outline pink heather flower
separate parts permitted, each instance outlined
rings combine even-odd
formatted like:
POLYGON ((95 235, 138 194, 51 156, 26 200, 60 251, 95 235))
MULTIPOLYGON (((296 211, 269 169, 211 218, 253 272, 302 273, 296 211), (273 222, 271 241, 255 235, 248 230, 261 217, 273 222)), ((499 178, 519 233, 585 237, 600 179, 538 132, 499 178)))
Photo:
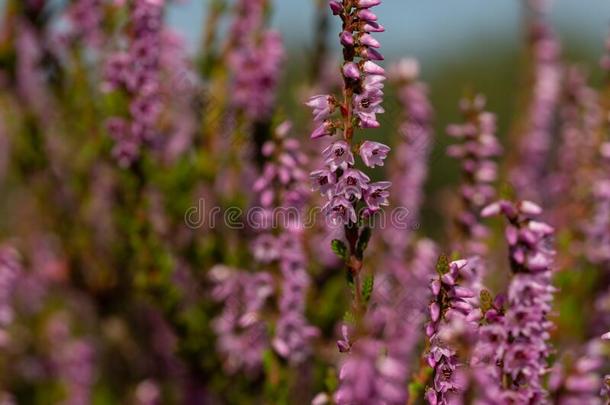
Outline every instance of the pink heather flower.
POLYGON ((306 105, 313 109, 314 119, 317 122, 326 120, 333 112, 336 105, 335 101, 333 96, 329 95, 316 95, 318 96, 313 96, 307 101, 306 105))
POLYGON ((389 191, 387 191, 390 187, 392 183, 385 181, 383 182, 371 183, 365 191, 365 201, 371 210, 378 210, 381 206, 385 206, 389 205, 388 196, 389 198, 389 191))
POLYGON ((71 35, 79 39, 82 39, 89 44, 96 46, 101 45, 103 38, 103 32, 102 27, 104 15, 104 0, 76 0, 68 9, 68 18, 71 24, 71 35))
MULTIPOLYGON (((341 70, 343 80, 342 99, 335 102, 338 108, 328 111, 324 103, 312 103, 314 118, 317 127, 314 131, 315 138, 331 133, 334 128, 342 131, 343 139, 334 142, 323 151, 325 167, 311 174, 318 183, 320 188, 330 183, 327 170, 334 176, 335 190, 326 187, 328 201, 322 209, 328 221, 336 225, 355 225, 344 229, 344 236, 355 231, 356 240, 366 235, 358 222, 357 210, 364 217, 388 202, 389 182, 376 183, 372 190, 368 175, 354 168, 355 160, 352 152, 356 128, 376 128, 380 126, 377 115, 384 112, 382 106, 385 71, 373 61, 384 59, 377 49, 381 44, 369 33, 383 31, 383 27, 378 24, 378 17, 369 9, 381 3, 377 0, 341 1, 333 0, 329 2, 332 12, 342 20, 344 28, 339 37, 343 50, 344 59, 341 70), (322 115, 327 121, 328 130, 320 129, 319 120, 322 115)), ((363 337, 358 342, 358 347, 354 349, 347 338, 337 343, 342 351, 350 350, 349 356, 341 367, 339 388, 333 397, 338 404, 362 404, 382 401, 393 404, 404 400, 401 379, 406 373, 405 367, 391 356, 378 356, 379 341, 374 338, 363 337), (384 365, 378 368, 378 361, 384 365)), ((379 144, 365 142, 359 154, 367 167, 381 165, 390 149, 379 144)), ((361 260, 363 252, 355 252, 356 244, 350 243, 348 255, 355 260, 361 260)), ((354 301, 355 306, 362 305, 354 301)))
POLYGON ((555 110, 560 97, 562 70, 560 58, 561 52, 558 38, 547 20, 547 12, 545 3, 537 0, 529 0, 530 5, 534 11, 529 28, 529 44, 532 60, 532 78, 531 93, 527 109, 527 114, 523 133, 520 134, 520 141, 516 151, 515 159, 517 163, 509 173, 511 181, 520 196, 524 198, 540 200, 543 196, 546 187, 540 187, 546 176, 546 165, 550 149, 552 145, 552 134, 555 110))
POLYGON ((570 209, 578 204, 588 204, 584 198, 590 197, 588 192, 582 192, 583 188, 590 187, 589 182, 583 182, 582 178, 588 178, 591 174, 591 163, 596 161, 598 154, 596 137, 603 118, 600 106, 600 98, 598 92, 587 84, 588 77, 583 70, 575 66, 570 66, 565 72, 564 96, 559 111, 559 120, 561 128, 561 140, 558 147, 556 161, 549 173, 549 198, 547 203, 551 208, 549 215, 549 221, 559 228, 570 225, 582 220, 570 209))
POLYGON ((461 142, 450 146, 446 152, 451 156, 460 159, 462 171, 462 181, 460 187, 460 192, 463 203, 461 210, 456 219, 457 230, 460 239, 455 241, 456 249, 469 256, 485 255, 486 249, 484 240, 488 231, 480 221, 480 210, 492 201, 495 195, 493 184, 497 178, 497 165, 492 158, 500 155, 502 149, 495 135, 496 127, 494 114, 484 111, 486 102, 484 96, 478 95, 472 99, 465 99, 461 101, 460 106, 466 122, 460 125, 453 125, 448 130, 449 135, 459 138, 461 142))
MULTIPOLYGON (((302 363, 311 352, 311 340, 318 335, 318 330, 309 324, 305 316, 306 295, 310 280, 307 271, 307 257, 304 251, 301 218, 301 211, 307 202, 308 194, 302 183, 307 176, 302 168, 309 162, 296 139, 287 137, 292 127, 289 122, 284 122, 276 128, 273 138, 261 148, 266 159, 261 175, 254 185, 254 191, 258 194, 261 204, 268 207, 276 206, 292 210, 295 215, 290 218, 283 218, 284 222, 279 224, 279 233, 275 236, 270 229, 266 228, 256 237, 253 253, 256 260, 261 264, 268 266, 272 264, 281 271, 280 293, 277 302, 279 317, 275 326, 275 335, 270 343, 278 355, 287 359, 292 363, 302 363), (266 194, 272 195, 274 201, 268 204, 266 194)), ((327 184, 318 180, 319 189, 326 191, 327 184)), ((324 178, 324 173, 319 173, 317 178, 324 178)), ((335 181, 331 178, 326 178, 330 183, 335 181)))
POLYGON ((600 392, 603 386, 603 381, 600 372, 604 361, 601 348, 598 341, 591 341, 578 351, 578 356, 575 360, 572 356, 567 356, 555 362, 549 376, 549 390, 553 398, 557 398, 556 403, 561 404, 580 404, 601 405, 600 392))
POLYGON ((272 293, 272 279, 270 275, 264 272, 250 273, 223 266, 215 266, 209 273, 214 286, 212 297, 215 301, 225 303, 221 314, 213 320, 212 327, 217 335, 217 347, 225 361, 224 365, 227 372, 232 373, 243 370, 251 374, 259 373, 262 363, 262 354, 269 344, 265 323, 260 319, 261 310, 272 293))
POLYGON ((449 404, 452 396, 461 393, 465 388, 465 382, 460 375, 460 371, 464 366, 458 357, 456 349, 450 345, 456 335, 470 334, 476 325, 477 315, 469 299, 475 295, 474 291, 460 285, 461 281, 470 277, 469 263, 465 260, 460 260, 447 263, 440 260, 437 266, 438 276, 430 281, 430 290, 432 294, 432 301, 429 306, 430 321, 426 326, 426 334, 430 342, 430 348, 426 356, 427 363, 433 369, 432 382, 428 387, 425 395, 429 404, 449 404))
POLYGON ((353 62, 347 62, 343 67, 343 72, 344 76, 351 79, 356 80, 360 78, 360 72, 358 66, 353 62))
POLYGON ((428 97, 428 91, 426 85, 418 80, 419 65, 415 59, 404 59, 390 67, 390 77, 397 88, 397 95, 402 113, 402 122, 399 128, 400 138, 395 146, 394 159, 390 161, 391 181, 394 189, 392 206, 402 208, 408 215, 408 229, 397 229, 393 227, 386 227, 382 234, 385 242, 399 255, 404 254, 412 236, 410 229, 414 228, 419 222, 419 212, 423 199, 423 187, 428 171, 428 159, 432 144, 433 130, 432 126, 433 112, 428 97))
POLYGON ((407 394, 407 382, 411 373, 410 367, 419 356, 417 349, 423 337, 423 328, 431 296, 429 288, 430 279, 435 275, 434 268, 438 255, 436 245, 429 240, 423 239, 414 244, 411 255, 407 258, 403 256, 393 256, 385 255, 376 275, 371 308, 367 316, 368 323, 373 324, 373 331, 379 331, 379 337, 390 360, 401 367, 390 376, 382 373, 387 381, 387 386, 392 387, 392 392, 396 402, 389 403, 404 404, 407 394))
POLYGON ((310 174, 310 179, 313 185, 313 190, 319 190, 322 195, 328 195, 335 190, 335 175, 331 171, 323 169, 315 171, 310 174))
POLYGON ((333 15, 339 15, 339 13, 343 10, 343 6, 339 0, 331 0, 329 3, 329 5, 333 13, 333 15))
POLYGON ((74 404, 84 404, 91 403, 92 392, 95 381, 95 348, 87 339, 74 337, 71 333, 72 326, 67 313, 63 312, 57 312, 50 317, 46 326, 46 337, 50 346, 52 373, 59 378, 66 391, 65 403, 74 404))
POLYGON ((359 153, 361 158, 367 167, 384 166, 384 161, 390 149, 389 147, 383 144, 377 142, 369 141, 365 141, 360 147, 359 153))
POLYGON ((321 138, 326 136, 330 136, 334 135, 335 131, 335 130, 334 126, 332 122, 328 120, 325 120, 315 128, 311 135, 311 139, 316 139, 321 138))
POLYGON ((357 7, 362 9, 369 8, 376 6, 381 4, 381 0, 358 0, 357 3, 357 7))
POLYGON ((232 81, 232 101, 234 106, 245 113, 250 120, 257 121, 264 121, 269 119, 276 101, 276 90, 281 74, 281 69, 285 55, 283 43, 280 33, 268 29, 264 26, 265 20, 264 13, 265 3, 261 1, 238 0, 236 7, 235 19, 231 28, 230 51, 228 55, 228 60, 232 81))
POLYGON ((362 64, 362 70, 366 73, 371 75, 380 76, 381 76, 385 75, 385 71, 382 67, 371 61, 367 61, 362 64))
POLYGON ((329 166, 330 170, 334 172, 338 169, 344 170, 354 165, 354 157, 350 149, 349 144, 345 141, 336 141, 329 146, 321 153, 325 159, 325 163, 329 166))
POLYGON ((262 234, 257 237, 252 245, 252 251, 255 259, 262 263, 269 263, 275 260, 279 257, 280 252, 277 245, 277 242, 274 236, 269 234, 262 234))
POLYGON ((548 395, 542 384, 542 379, 546 372, 548 355, 552 352, 548 342, 552 324, 548 318, 555 289, 551 286, 551 267, 554 254, 548 243, 554 232, 553 228, 541 222, 536 221, 532 218, 542 212, 537 205, 526 201, 516 204, 505 201, 499 201, 485 208, 483 213, 487 216, 502 213, 509 222, 507 235, 510 262, 513 275, 508 291, 505 320, 506 336, 502 360, 497 364, 502 364, 501 374, 509 376, 512 384, 507 388, 522 401, 531 402, 541 401, 548 395))
MULTIPOLYGON (((134 33, 130 38, 129 48, 128 52, 118 52, 109 56, 106 63, 104 82, 103 87, 109 90, 122 89, 127 93, 130 99, 129 110, 130 116, 122 126, 111 125, 109 131, 115 142, 113 154, 121 166, 128 167, 139 157, 141 146, 146 143, 152 143, 157 136, 156 124, 162 108, 160 97, 161 56, 163 24, 163 2, 150 2, 146 0, 136 0, 132 5, 130 11, 130 26, 134 33)), ((116 117, 111 119, 117 122, 116 117)))
MULTIPOLYGON (((20 256, 15 249, 9 246, 0 246, 0 335, 4 332, 1 330, 8 326, 13 321, 14 313, 12 302, 12 298, 16 285, 22 274, 22 268, 20 256)), ((2 340, 0 336, 0 347, 3 346, 2 340)))
POLYGON ((600 168, 595 175, 596 177, 593 186, 593 208, 592 217, 585 226, 586 242, 586 251, 587 257, 592 263, 601 264, 607 268, 610 264, 610 176, 608 175, 610 166, 610 154, 605 153, 605 149, 610 150, 610 143, 603 143, 600 148, 600 168))
POLYGON ((356 213, 352 205, 349 200, 342 196, 339 195, 334 197, 324 206, 323 211, 327 216, 333 225, 345 225, 351 222, 354 223, 356 222, 356 213))
POLYGON ((347 169, 337 184, 336 191, 336 195, 342 195, 350 201, 358 200, 362 198, 362 192, 367 189, 370 178, 358 169, 347 169))

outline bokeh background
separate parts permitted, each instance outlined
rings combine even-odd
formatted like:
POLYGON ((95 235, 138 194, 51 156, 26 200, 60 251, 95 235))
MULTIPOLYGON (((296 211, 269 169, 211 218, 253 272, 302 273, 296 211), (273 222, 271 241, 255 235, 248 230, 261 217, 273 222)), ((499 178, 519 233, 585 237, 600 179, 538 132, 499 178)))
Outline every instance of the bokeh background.
MULTIPOLYGON (((461 1, 387 0, 375 10, 386 29, 379 37, 386 60, 384 66, 402 57, 414 57, 420 62, 422 79, 429 84, 431 101, 435 109, 436 140, 433 156, 442 156, 450 139, 444 133, 446 126, 461 119, 456 103, 467 92, 478 92, 486 94, 490 111, 498 114, 499 137, 504 140, 516 113, 519 93, 526 84, 521 74, 526 57, 523 52, 524 38, 523 4, 516 0, 467 0, 461 1)), ((550 21, 561 39, 564 60, 580 66, 591 76, 592 86, 598 87, 603 77, 598 62, 610 25, 610 3, 603 0, 548 0, 551 6, 550 21)), ((305 125, 310 113, 299 104, 298 89, 301 82, 303 67, 311 63, 316 31, 316 18, 321 3, 317 0, 277 0, 273 6, 272 26, 280 31, 285 39, 289 56, 287 70, 281 90, 281 103, 288 111, 288 115, 305 125)), ((431 164, 428 184, 428 202, 423 208, 423 227, 432 237, 443 237, 439 198, 445 186, 455 183, 458 177, 457 163, 451 159, 442 159, 442 164, 431 164)), ((196 52, 199 46, 209 1, 186 1, 169 8, 168 21, 187 38, 191 51, 196 52)), ((335 40, 340 27, 335 19, 329 18, 328 41, 335 55, 339 58, 339 43, 335 40)), ((389 113, 381 118, 387 123, 396 119, 391 97, 385 106, 389 113)), ((385 125, 377 135, 383 140, 395 135, 385 131, 392 126, 385 125)), ((322 12, 326 13, 326 2, 322 2, 322 12)))
MULTIPOLYGON (((205 398, 202 403, 236 404, 267 403, 258 399, 270 391, 282 398, 278 403, 307 403, 290 397, 284 378, 297 387, 300 374, 274 375, 267 379, 224 375, 211 323, 222 307, 209 299, 207 272, 216 262, 245 267, 253 265, 248 252, 248 233, 184 231, 184 212, 217 184, 225 176, 206 164, 208 157, 198 133, 192 147, 168 167, 147 157, 139 173, 120 169, 111 157, 112 142, 103 121, 124 105, 117 97, 99 92, 101 59, 83 57, 83 66, 92 63, 90 82, 79 64, 67 64, 68 86, 55 89, 61 124, 51 127, 13 106, 17 157, 6 182, 0 182, 0 241, 25 239, 24 264, 32 269, 43 268, 51 275, 49 284, 23 284, 24 297, 43 295, 40 307, 35 303, 15 332, 19 345, 9 356, 0 358, 0 388, 5 382, 25 404, 61 403, 65 388, 57 380, 87 384, 94 404, 137 403, 140 396, 156 393, 156 403, 179 403, 181 397, 205 398), (59 175, 49 169, 41 139, 48 134, 69 146, 58 151, 59 175), (55 345, 69 352, 59 373, 45 362, 55 345), (98 246, 98 228, 109 222, 117 232, 98 246), (74 346, 64 346, 46 337, 50 330, 74 346), (1 375, 16 365, 20 373, 1 375), (68 205, 58 184, 66 186, 68 205)), ((529 89, 523 73, 527 65, 522 1, 515 0, 387 0, 375 9, 387 32, 378 35, 386 60, 384 66, 406 56, 419 60, 422 80, 429 86, 436 128, 419 234, 444 243, 447 237, 447 203, 459 179, 458 162, 444 155, 451 140, 444 132, 448 124, 461 121, 458 104, 461 97, 477 91, 486 95, 489 110, 497 114, 500 139, 506 144, 518 116, 520 96, 529 89)), ((277 116, 294 120, 296 136, 307 145, 312 115, 303 103, 308 95, 310 71, 316 67, 316 40, 329 44, 329 54, 339 56, 337 34, 340 28, 322 0, 274 0, 270 24, 283 34, 287 56, 279 90, 277 116), (327 32, 321 38, 318 24, 321 12, 328 20, 327 32)), ((598 65, 610 27, 610 3, 606 0, 554 0, 549 19, 561 39, 563 60, 589 71, 592 87, 602 87, 602 72, 598 65)), ((338 324, 348 306, 349 296, 341 266, 312 269, 314 281, 307 316, 322 332, 320 355, 306 370, 309 384, 304 390, 332 385, 335 352, 338 324)), ((557 302, 559 332, 552 338, 566 347, 600 332, 586 329, 594 322, 592 290, 599 292, 595 270, 557 274, 556 281, 563 291, 557 302)), ((169 3, 166 22, 185 37, 189 55, 199 54, 211 0, 177 0, 169 3)), ((401 112, 389 85, 381 129, 368 131, 372 139, 395 143, 401 112)), ((499 220, 494 226, 495 257, 504 264, 506 254, 499 220)), ((222 204, 247 204, 247 196, 226 197, 222 204)), ((230 18, 223 18, 217 42, 224 42, 230 18)), ((6 105, 19 105, 19 98, 8 93, 6 105)), ((60 9, 66 1, 52 0, 50 8, 60 9)), ((276 372, 271 353, 264 366, 276 372)), ((503 285, 505 276, 492 280, 492 287, 503 285)), ((179 99, 180 87, 172 95, 179 99)), ((2 10, 8 0, 0 0, 2 10)), ((191 116, 201 119, 197 110, 191 116)))

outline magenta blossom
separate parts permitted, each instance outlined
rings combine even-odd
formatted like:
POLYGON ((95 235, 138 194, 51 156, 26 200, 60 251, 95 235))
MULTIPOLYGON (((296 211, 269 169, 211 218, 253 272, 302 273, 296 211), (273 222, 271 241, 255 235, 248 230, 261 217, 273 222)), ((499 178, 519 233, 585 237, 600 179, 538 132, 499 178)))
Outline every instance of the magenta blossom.
POLYGON ((359 153, 363 161, 367 167, 384 166, 384 161, 390 149, 389 147, 383 144, 377 142, 369 141, 365 141, 360 147, 359 153))

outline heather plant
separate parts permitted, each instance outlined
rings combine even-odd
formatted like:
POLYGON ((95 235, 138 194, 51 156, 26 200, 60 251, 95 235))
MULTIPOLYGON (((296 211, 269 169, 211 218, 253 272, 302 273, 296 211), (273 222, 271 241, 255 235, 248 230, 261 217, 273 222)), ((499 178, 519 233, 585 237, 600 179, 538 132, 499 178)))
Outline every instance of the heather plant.
POLYGON ((312 0, 311 42, 302 53, 278 27, 279 9, 297 4, 267 0, 208 0, 198 48, 181 36, 190 29, 172 21, 188 2, 165 0, 5 0, 0 19, 0 404, 243 404, 386 405, 523 404, 594 405, 610 403, 610 55, 610 43, 599 44, 600 64, 577 61, 552 22, 552 2, 522 0, 524 38, 518 90, 496 69, 476 70, 482 58, 463 57, 470 81, 458 80, 458 64, 440 63, 438 67, 412 56, 411 41, 393 29, 383 0, 312 0), (400 38, 400 54, 380 46, 400 38), (485 77, 493 78, 494 88, 485 85, 485 77))

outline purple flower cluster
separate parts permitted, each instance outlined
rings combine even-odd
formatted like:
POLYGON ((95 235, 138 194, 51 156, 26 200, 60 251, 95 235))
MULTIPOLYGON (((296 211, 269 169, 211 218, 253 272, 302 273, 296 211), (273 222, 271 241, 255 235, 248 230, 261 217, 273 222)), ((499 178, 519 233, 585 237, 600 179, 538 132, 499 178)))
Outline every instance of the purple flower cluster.
POLYGON ((517 164, 510 173, 510 179, 520 196, 531 199, 540 200, 540 190, 539 186, 544 178, 552 141, 552 134, 555 111, 559 100, 561 85, 562 68, 560 61, 561 48, 557 37, 550 26, 545 20, 547 2, 538 0, 525 0, 532 10, 529 31, 530 52, 533 66, 532 93, 526 113, 526 119, 517 150, 516 160, 517 164))
POLYGON ((47 327, 48 340, 50 340, 52 353, 51 358, 55 373, 65 387, 66 397, 64 403, 74 405, 85 405, 91 403, 93 386, 95 382, 95 350, 92 344, 85 339, 73 336, 71 329, 71 323, 67 313, 60 312, 51 318, 47 327))
MULTIPOLYGON (((310 193, 308 187, 304 185, 307 179, 307 174, 303 169, 308 163, 308 157, 303 153, 299 140, 288 137, 293 125, 287 121, 282 123, 276 128, 273 139, 265 143, 262 148, 262 154, 266 160, 261 174, 253 185, 253 190, 256 194, 258 199, 257 203, 267 212, 275 207, 294 208, 297 214, 304 205, 310 193)), ((298 220, 299 216, 295 215, 293 220, 298 220)))
POLYGON ((135 391, 135 399, 136 405, 161 405, 161 391, 158 385, 155 381, 151 380, 144 380, 137 385, 135 391))
MULTIPOLYGON (((433 112, 428 96, 427 86, 419 80, 419 65, 415 59, 403 59, 390 68, 390 77, 398 88, 397 96, 403 112, 403 121, 400 125, 399 132, 402 136, 395 149, 394 158, 391 163, 392 183, 396 191, 393 195, 393 206, 401 207, 407 210, 409 221, 415 228, 419 219, 419 210, 423 201, 423 187, 428 171, 427 161, 432 148, 433 128, 432 124, 433 112)), ((404 230, 390 229, 384 235, 386 243, 397 250, 404 252, 412 235, 404 230)))
MULTIPOLYGON (((587 257, 594 263, 598 263, 610 265, 610 179, 606 171, 600 171, 599 176, 593 184, 593 217, 590 223, 586 226, 587 244, 587 257)), ((605 168, 610 168, 610 142, 602 144, 601 151, 601 158, 605 168)))
MULTIPOLYGON (((594 263, 604 265, 606 269, 610 269, 610 157, 610 141, 606 136, 598 140, 600 143, 597 159, 598 167, 594 177, 593 190, 593 211, 591 221, 585 226, 587 254, 588 259, 594 263)), ((601 61, 601 65, 607 76, 606 81, 610 76, 610 35, 606 41, 606 52, 601 61)), ((609 112, 606 107, 602 112, 602 118, 601 127, 605 134, 610 126, 610 117, 609 112)))
POLYGON ((465 387, 465 382, 461 372, 464 365, 460 362, 457 351, 450 343, 446 336, 451 335, 457 329, 473 327, 480 314, 474 309, 471 299, 475 296, 474 291, 461 285, 461 280, 471 278, 472 269, 466 260, 459 260, 448 263, 441 258, 437 265, 438 277, 432 280, 430 284, 433 299, 429 307, 430 321, 426 326, 426 334, 430 342, 430 347, 426 357, 428 365, 433 369, 432 382, 426 391, 425 397, 430 405, 446 405, 452 403, 452 397, 457 396, 465 387))
POLYGON ((467 256, 484 256, 487 250, 484 240, 488 233, 487 228, 480 222, 480 210, 494 200, 495 194, 494 182, 497 178, 497 164, 491 159, 500 155, 502 149, 495 135, 496 129, 496 118, 494 114, 484 111, 486 100, 482 95, 478 95, 471 99, 463 99, 460 104, 461 111, 467 121, 459 125, 451 125, 446 129, 449 135, 462 141, 460 144, 452 145, 447 150, 448 155, 460 160, 463 180, 460 186, 460 194, 463 204, 462 208, 456 219, 458 231, 456 243, 456 250, 467 256))
MULTIPOLYGON (((603 386, 601 390, 601 394, 606 404, 610 401, 610 375, 608 374, 603 377, 603 386)), ((610 339, 610 332, 606 332, 600 337, 604 341, 609 341, 610 339)))
MULTIPOLYGON (((395 401, 388 401, 389 404, 404 404, 407 397, 407 382, 411 372, 411 365, 417 357, 417 347, 423 337, 423 328, 427 307, 430 301, 429 282, 432 276, 435 263, 438 257, 437 247, 431 240, 423 239, 414 244, 411 257, 406 265, 404 258, 396 258, 383 262, 388 271, 377 275, 372 300, 372 307, 367 315, 367 322, 373 325, 372 329, 377 332, 384 346, 387 358, 396 364, 402 365, 391 376, 385 377, 387 385, 392 388, 391 393, 395 401)), ((380 373, 382 379, 384 374, 380 373)))
POLYGON ((6 327, 13 321, 14 313, 12 303, 12 296, 18 281, 22 272, 20 258, 16 250, 9 246, 0 246, 0 348, 7 342, 8 338, 3 330, 6 327))
POLYGON ((280 267, 282 278, 281 296, 278 303, 280 315, 275 329, 275 337, 271 343, 279 355, 296 363, 302 362, 310 352, 310 340, 318 334, 318 330, 310 325, 305 317, 305 300, 310 281, 306 268, 307 260, 304 250, 304 244, 300 219, 301 211, 307 200, 309 193, 303 185, 307 175, 303 168, 307 163, 307 159, 301 150, 300 144, 296 139, 286 138, 291 128, 290 122, 284 122, 277 127, 274 138, 263 145, 262 151, 267 160, 261 176, 254 184, 254 191, 258 193, 260 202, 264 210, 270 210, 274 207, 283 207, 288 215, 281 219, 287 222, 281 224, 281 234, 275 235, 268 231, 261 234, 255 239, 253 246, 254 258, 265 265, 276 264, 280 267))
POLYGON ((71 4, 68 10, 68 17, 71 24, 71 34, 78 39, 82 39, 87 43, 96 46, 102 45, 103 35, 102 27, 104 15, 104 0, 77 0, 71 4))
POLYGON ((229 66, 233 73, 233 87, 232 100, 236 108, 243 110, 250 119, 256 121, 261 121, 269 119, 272 113, 276 98, 276 89, 280 77, 281 67, 284 56, 283 42, 280 33, 273 31, 266 31, 257 43, 249 43, 242 48, 234 50, 229 56, 229 66))
POLYGON ((590 183, 581 180, 591 176, 593 169, 592 163, 596 161, 596 134, 602 118, 597 91, 587 85, 587 76, 579 67, 569 67, 564 74, 565 88, 560 108, 561 130, 561 142, 557 152, 557 163, 555 169, 550 175, 549 186, 549 204, 552 208, 549 219, 557 227, 564 227, 580 219, 571 214, 578 212, 577 205, 584 203, 583 197, 589 194, 590 183))
POLYGON ((218 337, 217 343, 218 351, 225 357, 225 367, 228 373, 233 373, 241 370, 254 374, 260 371, 263 352, 269 347, 269 343, 266 324, 262 318, 262 312, 268 299, 273 293, 273 281, 271 276, 264 272, 250 273, 230 268, 219 264, 210 270, 210 277, 214 285, 212 297, 215 301, 224 303, 222 313, 213 322, 213 328, 218 337))
MULTIPOLYGON (((349 143, 342 139, 331 144, 323 152, 326 168, 312 172, 310 176, 315 189, 329 200, 323 209, 332 224, 341 225, 358 222, 355 207, 358 202, 364 200, 369 212, 373 212, 388 204, 390 182, 383 181, 370 184, 370 178, 364 173, 354 167, 355 160, 349 143)), ((383 161, 387 155, 389 148, 382 144, 366 140, 360 147, 360 154, 364 162, 368 162, 371 168, 375 165, 383 165, 383 161)))
POLYGON ((284 242, 293 248, 283 250, 279 261, 282 277, 282 292, 279 302, 280 317, 277 322, 275 332, 275 337, 272 342, 273 347, 279 355, 296 363, 302 362, 311 353, 311 339, 319 335, 317 328, 311 326, 305 316, 306 295, 310 282, 306 269, 307 260, 303 248, 302 235, 298 230, 286 233, 284 242))
MULTIPOLYGON (((381 0, 340 1, 332 0, 329 5, 334 14, 339 16, 343 23, 343 30, 340 35, 340 40, 344 50, 344 64, 342 68, 344 83, 344 100, 340 103, 333 95, 320 95, 310 98, 307 104, 313 111, 316 128, 310 136, 314 139, 333 135, 340 129, 344 138, 334 142, 322 152, 325 160, 325 168, 310 173, 314 187, 329 200, 323 209, 332 223, 337 224, 357 223, 356 204, 363 200, 368 208, 367 213, 378 210, 384 205, 388 205, 390 182, 370 183, 370 177, 354 167, 355 161, 351 145, 355 126, 362 128, 376 128, 380 126, 375 115, 385 112, 381 106, 385 76, 384 69, 373 62, 384 59, 376 49, 381 45, 369 33, 384 31, 383 27, 377 23, 377 16, 371 11, 372 7, 380 4, 381 0), (340 119, 331 117, 338 111, 342 114, 340 119)), ((390 148, 378 142, 363 141, 357 151, 366 167, 382 166, 390 148)))
POLYGON ((483 211, 484 217, 501 214, 507 218, 509 223, 506 229, 506 237, 509 247, 510 262, 513 275, 508 290, 505 320, 506 338, 502 351, 502 374, 507 397, 516 398, 523 403, 537 403, 544 402, 547 394, 542 384, 542 378, 547 372, 547 358, 550 353, 549 334, 552 324, 548 318, 555 289, 551 284, 551 266, 555 253, 549 245, 549 240, 555 231, 548 224, 532 219, 542 214, 542 208, 531 202, 525 201, 515 204, 505 201, 500 201, 487 206, 483 211))
POLYGON ((560 405, 602 405, 602 400, 599 395, 602 388, 602 378, 599 373, 603 363, 603 354, 600 345, 598 341, 591 341, 584 349, 585 353, 577 358, 573 359, 567 357, 556 362, 549 376, 549 388, 553 399, 553 403, 560 405))
POLYGON ((231 72, 232 84, 232 102, 235 107, 245 112, 248 118, 254 121, 264 121, 269 119, 273 111, 276 97, 276 90, 281 74, 281 69, 284 58, 284 51, 282 39, 279 32, 266 29, 263 27, 265 0, 242 0, 237 4, 236 17, 232 27, 232 42, 228 58, 228 66, 231 72))
POLYGON ((407 372, 405 364, 389 355, 384 354, 384 345, 377 339, 367 337, 358 340, 351 345, 350 353, 342 365, 339 374, 341 385, 334 395, 335 402, 339 405, 387 405, 404 403, 406 398, 404 378, 407 372))
POLYGON ((135 0, 131 6, 130 13, 130 31, 129 50, 113 53, 107 60, 104 73, 104 90, 124 89, 129 98, 129 118, 114 117, 108 120, 107 125, 109 131, 115 142, 113 154, 121 166, 126 167, 131 165, 139 156, 141 147, 144 143, 154 141, 157 132, 156 125, 161 112, 160 87, 160 62, 163 21, 164 0, 135 0))

